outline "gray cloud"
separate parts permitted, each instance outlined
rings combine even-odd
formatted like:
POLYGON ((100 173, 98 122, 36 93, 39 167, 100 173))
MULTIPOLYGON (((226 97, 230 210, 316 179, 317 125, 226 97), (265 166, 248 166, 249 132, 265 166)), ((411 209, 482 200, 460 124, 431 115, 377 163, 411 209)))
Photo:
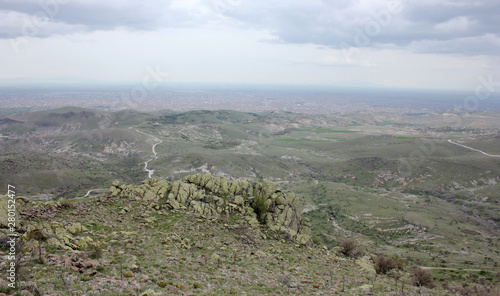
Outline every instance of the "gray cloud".
POLYGON ((498 23, 500 16, 500 2, 495 0, 472 1, 464 0, 446 0, 442 1, 424 0, 419 1, 403 0, 381 0, 361 1, 339 0, 270 0, 262 1, 240 0, 200 0, 199 7, 172 5, 176 1, 152 0, 147 1, 115 0, 102 1, 91 0, 0 0, 0 38, 11 38, 23 36, 47 37, 56 34, 69 34, 75 32, 125 28, 133 30, 156 30, 163 27, 196 27, 214 20, 221 16, 234 20, 243 28, 255 28, 267 30, 273 34, 276 42, 303 44, 309 43, 327 46, 333 48, 360 47, 376 47, 380 48, 393 47, 407 49, 418 52, 499 55, 500 27, 498 23), (36 22, 35 16, 45 13, 51 19, 44 26, 35 26, 35 30, 27 30, 27 26, 36 22), (401 3, 401 9, 391 9, 391 3, 401 3))
POLYGON ((389 45, 411 49, 423 52, 450 52, 466 54, 499 54, 500 28, 498 22, 500 15, 500 2, 496 1, 406 1, 292 1, 284 3, 277 0, 264 2, 246 1, 236 9, 228 11, 228 15, 247 25, 270 30, 280 41, 290 43, 315 43, 335 48, 356 47, 385 47, 389 45), (390 8, 390 3, 401 3, 400 10, 390 8), (436 49, 432 45, 439 45, 436 49))
POLYGON ((113 30, 119 28, 125 28, 133 30, 155 30, 162 27, 190 26, 203 20, 198 17, 189 15, 189 11, 183 11, 171 6, 172 0, 125 1, 65 0, 46 0, 42 1, 30 0, 0 0, 0 16, 5 16, 0 24, 0 37, 9 38, 22 36, 39 37, 46 37, 56 34, 68 34, 82 31, 113 30))

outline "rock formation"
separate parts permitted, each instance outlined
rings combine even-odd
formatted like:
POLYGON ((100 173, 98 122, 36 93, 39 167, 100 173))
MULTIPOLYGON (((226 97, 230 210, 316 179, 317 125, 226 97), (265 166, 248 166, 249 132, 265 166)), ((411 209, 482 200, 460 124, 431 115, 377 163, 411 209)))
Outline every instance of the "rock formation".
POLYGON ((222 177, 214 177, 208 174, 197 174, 184 177, 181 181, 170 182, 163 180, 151 179, 145 180, 140 186, 128 185, 122 185, 114 181, 109 190, 109 196, 116 197, 140 199, 154 204, 154 207, 161 208, 167 207, 173 210, 192 210, 208 218, 217 218, 223 215, 228 215, 235 212, 239 212, 243 214, 251 227, 258 229, 262 226, 267 229, 299 244, 306 244, 310 242, 310 223, 308 219, 300 217, 299 204, 298 200, 293 193, 284 193, 277 189, 275 184, 269 181, 264 181, 260 183, 253 183, 237 180, 232 181, 222 177))

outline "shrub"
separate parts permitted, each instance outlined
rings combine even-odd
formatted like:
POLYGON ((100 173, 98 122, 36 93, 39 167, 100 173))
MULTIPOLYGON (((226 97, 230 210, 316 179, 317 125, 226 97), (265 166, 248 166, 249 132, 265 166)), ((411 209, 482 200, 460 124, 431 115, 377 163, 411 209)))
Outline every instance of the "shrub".
POLYGON ((61 202, 61 208, 64 209, 70 209, 75 208, 75 205, 71 202, 67 200, 65 200, 61 202))
POLYGON ((91 244, 88 249, 89 251, 89 257, 93 259, 97 259, 102 258, 102 250, 98 245, 92 244, 91 244))
POLYGON ((198 289, 202 288, 202 287, 201 283, 197 282, 194 282, 193 284, 193 288, 198 289))
POLYGON ((157 284, 159 287, 164 288, 171 284, 171 282, 165 281, 158 281, 157 284))
POLYGON ((267 213, 266 200, 261 194, 255 192, 252 207, 257 215, 258 219, 260 223, 264 223, 265 222, 265 218, 267 213))
POLYGON ((358 249, 358 247, 357 243, 352 240, 346 240, 341 243, 339 253, 347 257, 358 257, 362 255, 362 251, 358 249))
POLYGON ((375 270, 377 274, 386 274, 392 270, 395 269, 402 269, 402 265, 400 261, 396 258, 392 257, 388 257, 387 255, 378 255, 375 260, 375 270))
POLYGON ((133 273, 130 271, 124 271, 123 273, 123 277, 133 277, 133 273))
POLYGON ((414 285, 420 287, 424 286, 429 288, 433 288, 435 287, 433 279, 431 275, 428 271, 421 268, 418 268, 413 271, 412 277, 414 285))
POLYGON ((88 281, 92 280, 92 277, 89 275, 82 275, 80 278, 81 281, 88 281))

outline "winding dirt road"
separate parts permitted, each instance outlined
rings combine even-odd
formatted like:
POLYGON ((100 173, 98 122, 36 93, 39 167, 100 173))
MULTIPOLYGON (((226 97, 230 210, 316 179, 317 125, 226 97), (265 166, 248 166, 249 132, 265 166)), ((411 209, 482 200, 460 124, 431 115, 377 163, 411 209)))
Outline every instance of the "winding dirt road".
POLYGON ((162 143, 163 141, 158 138, 154 136, 138 130, 136 129, 134 129, 138 132, 146 135, 154 139, 157 143, 153 144, 152 147, 153 157, 147 161, 144 162, 144 171, 148 172, 148 178, 151 178, 154 173, 154 170, 152 169, 148 169, 148 164, 149 162, 158 158, 155 148, 158 144, 162 143))

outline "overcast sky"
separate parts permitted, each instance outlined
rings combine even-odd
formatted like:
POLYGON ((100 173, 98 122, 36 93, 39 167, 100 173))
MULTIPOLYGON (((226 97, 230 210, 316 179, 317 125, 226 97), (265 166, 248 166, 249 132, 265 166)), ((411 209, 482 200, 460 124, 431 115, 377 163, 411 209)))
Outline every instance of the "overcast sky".
POLYGON ((135 82, 155 77, 164 82, 318 84, 327 85, 474 90, 482 77, 500 82, 500 0, 400 0, 132 0, 0 0, 0 82, 29 82, 100 83, 135 82))

